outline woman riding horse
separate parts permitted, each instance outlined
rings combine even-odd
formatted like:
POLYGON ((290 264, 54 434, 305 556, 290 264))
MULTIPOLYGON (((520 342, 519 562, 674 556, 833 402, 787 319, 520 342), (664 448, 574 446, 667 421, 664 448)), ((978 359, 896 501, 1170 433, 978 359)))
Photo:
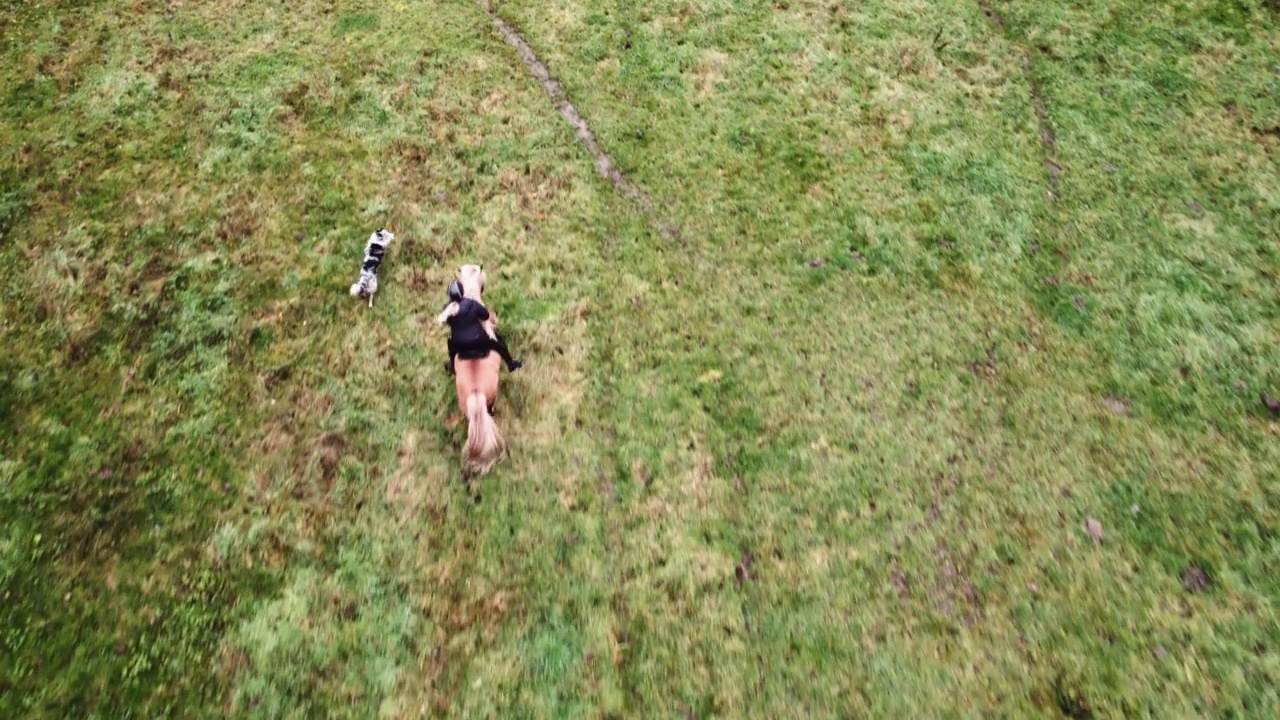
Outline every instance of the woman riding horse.
POLYGON ((498 352, 506 364, 508 371, 513 372, 523 366, 522 362, 513 358, 506 344, 496 331, 486 328, 484 322, 490 318, 490 312, 483 304, 464 295, 461 283, 455 280, 448 288, 449 299, 440 316, 451 328, 447 346, 449 360, 445 364, 446 372, 455 374, 455 359, 459 352, 470 349, 480 355, 485 348, 498 352))
MULTIPOLYGON (((502 359, 498 353, 487 347, 473 349, 459 348, 455 364, 455 384, 460 411, 467 417, 468 427, 467 441, 463 451, 463 479, 468 480, 488 473, 505 454, 505 441, 492 417, 492 409, 497 398, 499 375, 502 359)), ((463 296, 483 305, 481 294, 484 286, 484 273, 478 265, 463 265, 458 272, 458 280, 462 286, 463 296)), ((486 333, 491 337, 495 335, 496 315, 490 312, 483 322, 486 333)), ((448 309, 440 315, 439 322, 445 324, 451 315, 448 309)))

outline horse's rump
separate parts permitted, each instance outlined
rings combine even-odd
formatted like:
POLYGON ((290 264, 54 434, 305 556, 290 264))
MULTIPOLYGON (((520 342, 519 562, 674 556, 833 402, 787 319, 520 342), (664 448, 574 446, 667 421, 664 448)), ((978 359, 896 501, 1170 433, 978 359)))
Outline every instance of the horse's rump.
POLYGON ((455 365, 457 394, 460 411, 466 416, 468 425, 468 438, 463 451, 464 479, 487 473, 505 452, 505 441, 489 413, 497 398, 500 360, 496 353, 488 352, 484 359, 464 359, 460 355, 455 365))
POLYGON ((466 358, 460 353, 455 363, 455 381, 459 411, 464 414, 467 412, 467 397, 474 392, 480 392, 485 396, 487 404, 493 406, 498 394, 501 359, 496 352, 488 351, 480 359, 466 358))

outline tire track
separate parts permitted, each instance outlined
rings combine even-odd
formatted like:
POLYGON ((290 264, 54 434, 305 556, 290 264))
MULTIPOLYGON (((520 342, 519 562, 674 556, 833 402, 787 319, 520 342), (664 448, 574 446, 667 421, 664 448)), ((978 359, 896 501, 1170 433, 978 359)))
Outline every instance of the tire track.
POLYGON ((1032 104, 1038 122, 1043 165, 1049 177, 1049 196, 1051 200, 1057 201, 1060 181, 1063 169, 1057 158, 1056 135, 1043 91, 1032 71, 1032 62, 1035 51, 1020 45, 1009 36, 1007 22, 994 8, 989 0, 976 0, 979 6, 986 17, 994 24, 1000 27, 1005 37, 1021 51, 1021 66, 1029 87, 1032 104))
POLYGON ((609 180, 618 192, 631 201, 643 212, 649 215, 655 227, 663 237, 669 240, 678 240, 680 236, 679 227, 661 214, 652 198, 620 169, 612 157, 603 147, 591 129, 585 117, 581 114, 568 97, 562 85, 554 78, 546 65, 518 31, 500 17, 494 7, 483 0, 476 2, 490 18, 494 26, 506 41, 515 51, 528 70, 538 81, 553 104, 573 130, 580 143, 593 158, 595 166, 602 176, 609 180))

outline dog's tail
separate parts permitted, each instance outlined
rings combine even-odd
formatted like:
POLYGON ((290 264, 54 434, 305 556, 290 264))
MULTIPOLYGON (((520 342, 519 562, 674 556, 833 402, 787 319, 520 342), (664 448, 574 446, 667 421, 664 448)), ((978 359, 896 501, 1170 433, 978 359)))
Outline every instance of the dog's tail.
POLYGON ((361 297, 378 292, 378 283, 376 273, 366 269, 361 272, 359 280, 350 287, 349 291, 352 297, 361 297))
POLYGON ((468 395, 466 406, 468 422, 468 433, 463 455, 463 474, 466 479, 480 476, 490 471, 502 457, 505 451, 505 441, 488 409, 485 394, 477 390, 468 395))

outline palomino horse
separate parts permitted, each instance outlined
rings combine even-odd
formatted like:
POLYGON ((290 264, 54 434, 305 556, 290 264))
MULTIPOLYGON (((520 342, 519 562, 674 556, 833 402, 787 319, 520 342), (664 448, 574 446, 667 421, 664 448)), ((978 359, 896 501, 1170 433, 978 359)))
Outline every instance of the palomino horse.
MULTIPOLYGON (((499 354, 491 351, 481 356, 465 351, 457 356, 455 364, 456 376, 455 381, 459 409, 466 416, 468 424, 467 440, 463 452, 463 479, 468 480, 488 473, 502 458, 506 449, 505 441, 492 416, 492 409, 497 398, 501 360, 499 354)), ((458 279, 463 288, 464 296, 482 303, 485 275, 479 265, 463 265, 458 272, 458 279)), ((486 329, 492 336, 496 323, 496 315, 490 311, 490 318, 486 323, 486 329)))

